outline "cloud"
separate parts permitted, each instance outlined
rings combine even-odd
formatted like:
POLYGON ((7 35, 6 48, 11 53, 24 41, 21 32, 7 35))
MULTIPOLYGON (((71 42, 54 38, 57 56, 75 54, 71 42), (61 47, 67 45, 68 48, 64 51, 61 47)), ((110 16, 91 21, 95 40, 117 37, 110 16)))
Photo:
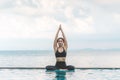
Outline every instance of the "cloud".
MULTIPOLYGON (((51 14, 55 13, 60 10, 61 10, 61 9, 64 5, 64 1, 63 0, 59 1, 53 0, 52 1, 46 0, 17 0, 13 2, 12 0, 11 1, 9 4, 11 4, 12 7, 14 3, 14 7, 4 8, 2 9, 4 9, 3 12, 6 8, 7 11, 21 14, 26 16, 41 15, 46 15, 47 14, 48 16, 48 13, 51 14)), ((3 6, 7 6, 7 3, 9 2, 6 1, 3 6)))
MULTIPOLYGON (((67 1, 63 0, 14 0, 0 0, 0 38, 3 39, 3 42, 1 40, 1 43, 6 44, 5 48, 9 44, 5 43, 8 42, 9 43, 13 43, 8 49, 15 44, 14 48, 13 49, 17 47, 18 49, 23 47, 30 38, 34 41, 30 41, 27 45, 28 45, 30 42, 33 47, 29 47, 31 49, 37 45, 37 49, 41 44, 42 46, 41 47, 45 46, 44 41, 48 47, 49 41, 47 45, 47 40, 51 40, 54 39, 57 30, 59 26, 59 24, 62 24, 62 27, 68 39, 72 41, 69 42, 72 43, 71 47, 72 45, 73 47, 70 49, 75 48, 73 45, 77 46, 79 48, 84 48, 88 47, 97 48, 104 48, 105 46, 106 45, 106 47, 119 47, 115 41, 119 41, 119 29, 120 31, 119 25, 120 27, 119 18, 119 9, 118 11, 119 5, 118 5, 114 8, 113 6, 120 2, 116 0, 114 1, 109 0, 111 1, 105 0, 106 1, 100 0, 93 0, 93 2, 85 0, 71 0, 67 1), (13 38, 18 38, 19 41, 15 43, 13 38), (103 45, 102 43, 106 43, 107 41, 108 42, 107 44, 103 45), (4 37, 6 41, 4 43, 4 37), (7 41, 11 39, 11 42, 7 41), (20 44, 21 40, 23 43, 20 44), (35 41, 38 39, 38 42, 35 41), (16 46, 20 45, 19 47, 16 46), (114 5, 112 3, 113 1, 114 5), (109 42, 108 41, 112 40, 109 42)), ((26 46, 26 50, 27 48, 28 46, 26 46)))
POLYGON ((120 23, 120 13, 114 13, 113 16, 114 21, 118 23, 120 23))
POLYGON ((116 4, 120 3, 120 0, 92 0, 99 4, 116 4))
POLYGON ((80 33, 81 34, 91 34, 95 33, 95 30, 93 26, 92 26, 94 22, 92 16, 88 16, 90 17, 84 18, 86 19, 74 18, 72 23, 72 20, 71 23, 75 26, 77 27, 73 29, 73 31, 78 34, 80 33), (76 31, 74 31, 74 30, 75 30, 76 31))
POLYGON ((54 28, 59 26, 57 25, 56 27, 55 24, 59 24, 61 22, 58 22, 52 18, 44 16, 39 18, 30 18, 22 16, 15 15, 11 14, 7 15, 9 14, 0 14, 0 23, 1 21, 0 26, 1 24, 0 31, 0 38, 50 38, 52 34, 53 37, 53 30, 57 28, 54 28))
MULTIPOLYGON (((63 0, 59 1, 39 0, 30 0, 32 1, 26 0, 17 0, 13 2, 10 0, 11 2, 9 3, 13 6, 14 3, 14 7, 5 8, 1 10, 0 11, 1 12, 0 17, 1 24, 0 25, 1 26, 0 29, 1 30, 0 33, 1 34, 0 37, 4 37, 8 38, 10 37, 17 38, 50 38, 50 34, 51 36, 55 35, 55 33, 57 29, 59 24, 62 24, 64 31, 68 34, 70 34, 72 30, 73 32, 73 34, 90 34, 95 32, 95 31, 92 25, 93 25, 94 21, 92 16, 87 14, 87 16, 83 18, 77 17, 81 15, 84 16, 86 15, 86 12, 85 12, 83 7, 78 5, 78 3, 71 1, 70 2, 64 1, 63 0), (78 6, 78 9, 76 13, 79 12, 78 15, 74 13, 74 11, 78 6), (4 36, 3 35, 4 33, 4 36)), ((7 4, 7 0, 4 4, 5 5, 7 4)), ((86 7, 85 8, 86 10, 86 7)))

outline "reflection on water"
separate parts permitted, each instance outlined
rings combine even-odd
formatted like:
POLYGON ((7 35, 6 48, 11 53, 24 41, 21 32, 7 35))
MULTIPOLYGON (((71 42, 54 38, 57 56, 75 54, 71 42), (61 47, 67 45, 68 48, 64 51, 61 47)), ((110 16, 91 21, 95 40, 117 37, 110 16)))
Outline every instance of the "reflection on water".
POLYGON ((66 76, 66 71, 64 71, 56 70, 55 73, 56 73, 55 80, 67 80, 65 74, 66 76))
MULTIPOLYGON (((62 69, 58 70, 47 70, 46 72, 46 76, 49 78, 45 79, 43 80, 68 80, 68 76, 70 79, 70 75, 71 77, 75 71, 76 70, 67 70, 62 69)), ((71 80, 72 80, 72 79, 71 78, 71 80)))

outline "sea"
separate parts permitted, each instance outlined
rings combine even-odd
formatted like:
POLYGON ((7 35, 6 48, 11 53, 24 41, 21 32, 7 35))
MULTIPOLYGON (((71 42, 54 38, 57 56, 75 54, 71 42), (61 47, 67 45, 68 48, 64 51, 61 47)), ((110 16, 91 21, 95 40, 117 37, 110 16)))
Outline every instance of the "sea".
POLYGON ((56 60, 55 57, 54 51, 50 50, 6 50, 8 51, 3 50, 5 51, 0 51, 0 80, 120 80, 120 50, 71 50, 67 52, 66 63, 67 65, 71 65, 75 66, 76 70, 71 72, 69 71, 63 71, 59 72, 59 73, 55 71, 51 72, 47 72, 44 68, 48 65, 55 65, 56 60), (20 69, 20 67, 24 67, 24 69, 20 69))

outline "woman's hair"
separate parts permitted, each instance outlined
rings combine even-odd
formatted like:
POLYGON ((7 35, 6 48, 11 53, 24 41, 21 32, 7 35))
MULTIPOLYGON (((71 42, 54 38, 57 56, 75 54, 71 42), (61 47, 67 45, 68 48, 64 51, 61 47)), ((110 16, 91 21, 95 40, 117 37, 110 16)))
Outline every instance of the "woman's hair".
POLYGON ((62 39, 64 43, 64 38, 60 37, 57 39, 57 43, 59 39, 62 39))

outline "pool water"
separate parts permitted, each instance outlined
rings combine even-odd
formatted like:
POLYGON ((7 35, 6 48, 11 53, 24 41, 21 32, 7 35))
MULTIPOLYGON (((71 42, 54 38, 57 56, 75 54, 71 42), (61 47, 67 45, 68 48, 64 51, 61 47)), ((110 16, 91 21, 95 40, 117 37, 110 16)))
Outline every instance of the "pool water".
POLYGON ((120 69, 84 69, 86 70, 79 69, 75 69, 74 73, 73 71, 69 72, 70 71, 66 72, 64 71, 58 72, 60 71, 54 72, 56 71, 50 72, 48 72, 44 69, 0 69, 0 80, 120 80, 120 69))

